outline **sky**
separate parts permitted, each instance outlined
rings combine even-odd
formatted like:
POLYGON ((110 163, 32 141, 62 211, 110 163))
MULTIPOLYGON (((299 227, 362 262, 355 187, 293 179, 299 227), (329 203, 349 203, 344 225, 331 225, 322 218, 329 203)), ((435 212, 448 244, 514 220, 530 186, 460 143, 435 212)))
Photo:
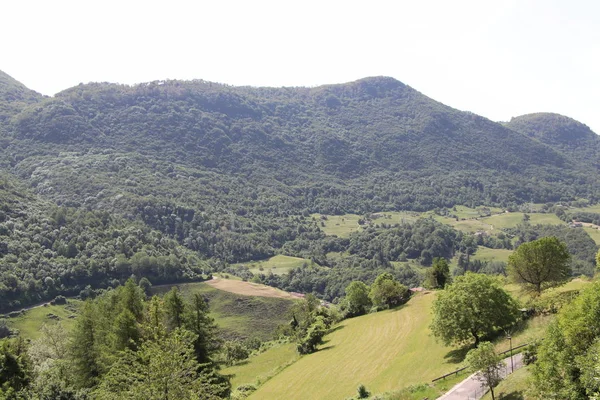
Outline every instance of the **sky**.
POLYGON ((6 0, 2 4, 0 69, 36 91, 50 95, 83 82, 115 82, 129 84, 166 79, 199 79, 236 85, 265 86, 313 86, 351 81, 369 76, 391 76, 432 98, 455 108, 476 113, 496 121, 508 121, 511 117, 534 112, 554 112, 576 118, 600 134, 600 2, 595 0, 476 0, 314 1, 214 0, 210 1, 64 0, 6 0))

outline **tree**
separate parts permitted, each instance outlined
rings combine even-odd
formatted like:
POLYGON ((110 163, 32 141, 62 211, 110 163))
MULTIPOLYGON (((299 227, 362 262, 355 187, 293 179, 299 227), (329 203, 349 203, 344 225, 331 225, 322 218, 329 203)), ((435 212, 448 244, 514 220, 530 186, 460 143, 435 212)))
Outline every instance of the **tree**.
POLYGON ((185 304, 180 292, 177 287, 173 287, 164 297, 164 302, 165 310, 167 318, 167 328, 170 330, 181 327, 183 323, 185 304))
POLYGON ((519 308, 516 302, 505 290, 501 288, 497 279, 490 276, 468 272, 463 276, 457 277, 455 281, 444 290, 439 292, 433 304, 433 320, 430 327, 434 336, 440 339, 446 344, 462 344, 474 339, 477 346, 481 338, 488 337, 497 332, 514 325, 520 316, 519 308))
POLYGON ((216 331, 217 327, 213 318, 209 316, 209 308, 203 297, 199 294, 195 293, 190 304, 187 307, 184 318, 184 327, 196 335, 194 342, 193 342, 195 354, 198 362, 202 364, 210 362, 210 357, 211 353, 218 349, 220 343, 216 336, 216 331))
POLYGON ((381 273, 372 285, 369 293, 369 297, 374 305, 378 307, 392 307, 400 304, 404 302, 408 299, 410 293, 408 289, 397 281, 394 278, 390 273, 381 273))
POLYGON ((371 301, 369 297, 369 287, 365 283, 358 281, 354 281, 348 285, 345 290, 348 309, 346 313, 350 316, 355 316, 365 314, 371 306, 371 301))
POLYGON ((515 282, 522 285, 527 290, 532 291, 538 295, 546 288, 557 286, 567 281, 570 276, 571 272, 569 265, 570 255, 565 244, 555 237, 545 237, 534 241, 522 244, 509 258, 508 265, 508 275, 515 282))
POLYGON ((91 387, 95 385, 100 374, 100 356, 96 344, 96 340, 97 330, 95 324, 96 318, 95 307, 88 299, 84 304, 76 321, 75 327, 71 336, 70 350, 74 371, 74 379, 77 386, 81 388, 91 387))
POLYGON ((580 293, 573 301, 563 307, 548 328, 543 342, 539 345, 537 353, 537 361, 533 364, 532 373, 532 388, 538 398, 575 399, 584 399, 594 395, 600 391, 600 316, 600 282, 595 282, 580 293))
POLYGON ((450 270, 448 262, 445 258, 436 257, 433 261, 432 267, 428 271, 427 281, 427 285, 432 288, 444 288, 449 281, 450 277, 450 270))
POLYGON ((500 374, 503 366, 504 366, 499 355, 495 352, 493 344, 489 342, 484 342, 479 345, 479 347, 471 350, 466 357, 466 362, 468 365, 471 372, 477 373, 476 378, 490 388, 491 395, 493 400, 495 399, 495 395, 493 389, 501 380, 502 378, 500 374))
MULTIPOLYGON (((95 393, 95 398, 102 399, 126 398, 135 399, 159 399, 163 400, 176 399, 192 399, 202 393, 202 385, 206 383, 201 378, 200 367, 194 353, 194 347, 195 335, 189 331, 177 328, 170 334, 158 341, 150 340, 144 342, 139 351, 135 352, 128 351, 115 363, 102 381, 95 393)), ((215 396, 211 398, 219 398, 215 396)))

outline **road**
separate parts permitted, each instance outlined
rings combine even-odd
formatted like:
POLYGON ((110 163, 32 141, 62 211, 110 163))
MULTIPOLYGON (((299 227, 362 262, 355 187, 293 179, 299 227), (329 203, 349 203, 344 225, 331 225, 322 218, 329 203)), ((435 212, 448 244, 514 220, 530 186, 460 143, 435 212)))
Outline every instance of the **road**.
MULTIPOLYGON (((476 374, 473 374, 452 388, 452 389, 442 396, 437 399, 440 400, 479 400, 486 394, 488 390, 487 386, 482 388, 482 382, 476 379, 476 374)), ((511 373, 511 362, 510 357, 503 360, 505 366, 501 372, 502 379, 506 376, 511 373)), ((516 370, 523 367, 522 354, 515 354, 513 357, 514 369, 516 370)))

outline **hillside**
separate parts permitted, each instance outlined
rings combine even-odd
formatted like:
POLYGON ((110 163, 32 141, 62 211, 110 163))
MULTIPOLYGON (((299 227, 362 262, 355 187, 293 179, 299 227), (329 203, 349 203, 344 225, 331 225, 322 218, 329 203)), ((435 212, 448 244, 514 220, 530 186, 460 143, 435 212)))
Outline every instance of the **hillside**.
MULTIPOLYGON (((49 98, 41 97, 3 73, 0 105, 11 112, 0 123, 0 171, 19 192, 19 198, 4 206, 0 229, 0 272, 0 293, 7 298, 3 307, 16 308, 60 293, 75 294, 89 285, 100 287, 114 286, 130 275, 147 275, 154 284, 193 279, 215 271, 236 274, 241 263, 270 259, 279 254, 308 260, 297 263, 294 274, 272 274, 258 269, 262 283, 300 292, 315 292, 330 300, 340 296, 351 279, 371 281, 382 271, 392 272, 407 285, 419 285, 423 280, 418 270, 391 262, 415 262, 428 267, 434 257, 450 257, 477 245, 463 243, 479 221, 461 221, 455 216, 457 230, 463 222, 474 227, 465 233, 427 219, 404 218, 402 211, 448 210, 462 204, 473 208, 482 205, 516 209, 524 202, 566 202, 584 199, 598 201, 599 176, 566 152, 482 117, 450 108, 389 77, 372 77, 344 84, 307 88, 268 88, 236 87, 203 81, 159 81, 131 86, 103 83, 81 84, 49 98), (354 214, 364 225, 366 214, 393 211, 393 218, 347 230, 333 217, 329 226, 321 217, 327 215, 354 214), (327 236, 335 227, 342 237, 327 236), (335 253, 343 255, 336 261, 326 256, 335 253)), ((489 247, 512 247, 505 237, 489 247)))
POLYGON ((571 118, 557 114, 547 113, 537 113, 535 114, 529 114, 513 118, 505 126, 515 131, 536 139, 543 143, 548 145, 559 151, 569 155, 575 160, 600 169, 600 137, 587 126, 571 118))

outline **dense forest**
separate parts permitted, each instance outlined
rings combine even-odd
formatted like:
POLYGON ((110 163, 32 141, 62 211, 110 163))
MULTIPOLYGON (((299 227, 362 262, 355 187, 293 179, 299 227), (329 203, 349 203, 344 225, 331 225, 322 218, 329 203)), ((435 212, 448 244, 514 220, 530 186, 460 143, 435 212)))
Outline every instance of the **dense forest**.
MULTIPOLYGON (((525 202, 563 204, 583 199, 592 204, 599 200, 600 175, 589 165, 600 158, 600 139, 583 124, 554 114, 525 115, 503 125, 444 105, 389 77, 375 77, 345 84, 306 88, 270 88, 236 87, 203 81, 158 81, 132 86, 103 83, 81 84, 49 98, 35 93, 4 73, 0 75, 0 311, 15 309, 60 295, 75 295, 87 289, 115 287, 132 275, 159 283, 204 279, 212 272, 236 269, 229 264, 264 259, 279 253, 307 258, 311 263, 284 276, 258 275, 253 279, 294 291, 311 292, 330 300, 340 297, 346 284, 355 279, 371 282, 385 271, 407 285, 420 285, 424 275, 407 262, 426 267, 437 257, 459 257, 461 272, 485 270, 503 273, 503 267, 469 260, 478 245, 513 249, 515 236, 521 242, 552 234, 565 239, 576 254, 573 271, 590 275, 594 267, 592 240, 558 228, 524 226, 502 238, 469 235, 429 219, 397 225, 373 224, 345 239, 326 235, 312 213, 366 215, 380 211, 448 209, 456 205, 489 206, 516 209, 525 202)), ((594 214, 581 216, 596 221, 594 214)))

